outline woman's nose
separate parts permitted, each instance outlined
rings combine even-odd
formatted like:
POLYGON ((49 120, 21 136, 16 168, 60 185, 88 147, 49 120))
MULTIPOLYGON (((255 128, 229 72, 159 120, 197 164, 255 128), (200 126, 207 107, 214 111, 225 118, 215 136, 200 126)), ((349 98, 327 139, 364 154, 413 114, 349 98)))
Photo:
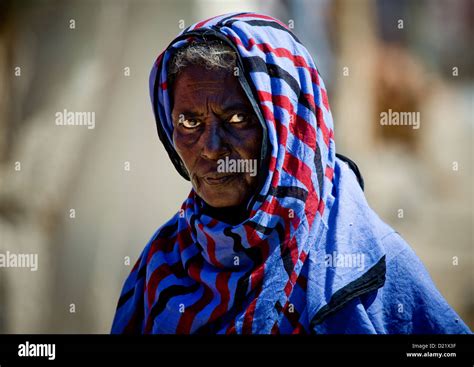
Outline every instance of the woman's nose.
POLYGON ((222 122, 217 120, 214 120, 206 126, 206 128, 202 135, 200 140, 202 145, 201 156, 207 159, 212 160, 217 160, 224 157, 230 153, 229 145, 226 139, 225 135, 225 131, 223 131, 222 122))

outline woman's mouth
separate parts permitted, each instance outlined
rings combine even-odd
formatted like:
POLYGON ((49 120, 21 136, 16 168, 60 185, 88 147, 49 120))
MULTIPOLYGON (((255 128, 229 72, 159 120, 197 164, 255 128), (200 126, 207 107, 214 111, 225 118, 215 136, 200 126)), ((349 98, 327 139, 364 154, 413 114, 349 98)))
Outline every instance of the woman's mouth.
POLYGON ((229 174, 221 175, 223 174, 219 175, 210 175, 206 177, 203 177, 203 180, 206 184, 211 185, 220 185, 226 183, 236 177, 236 174, 229 174))

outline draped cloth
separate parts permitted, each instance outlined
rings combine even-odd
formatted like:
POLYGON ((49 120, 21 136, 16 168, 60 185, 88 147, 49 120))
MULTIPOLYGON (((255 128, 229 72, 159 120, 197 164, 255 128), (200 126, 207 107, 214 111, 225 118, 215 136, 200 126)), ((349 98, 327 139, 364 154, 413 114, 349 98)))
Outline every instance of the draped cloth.
POLYGON ((195 24, 185 29, 156 59, 150 75, 150 93, 159 136, 174 166, 185 179, 189 177, 173 146, 170 97, 167 82, 167 64, 175 51, 191 42, 202 42, 218 39, 236 50, 239 81, 263 128, 262 156, 265 166, 260 167, 260 186, 247 204, 250 214, 241 224, 231 225, 211 217, 205 212, 206 203, 192 190, 175 215, 157 230, 144 249, 123 286, 112 328, 112 333, 162 333, 263 334, 331 332, 395 332, 402 324, 406 333, 412 329, 392 317, 380 319, 388 297, 379 298, 386 281, 388 256, 395 258, 402 253, 417 261, 415 256, 401 238, 369 208, 354 173, 347 164, 336 157, 333 123, 325 85, 308 51, 286 25, 271 17, 253 13, 235 13, 215 17, 195 24), (386 242, 394 243, 388 252, 386 242))

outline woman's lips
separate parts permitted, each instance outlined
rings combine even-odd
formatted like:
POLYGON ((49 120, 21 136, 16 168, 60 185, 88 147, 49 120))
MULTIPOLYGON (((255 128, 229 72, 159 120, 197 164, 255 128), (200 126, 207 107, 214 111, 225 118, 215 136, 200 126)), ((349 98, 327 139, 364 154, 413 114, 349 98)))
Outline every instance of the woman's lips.
POLYGON ((205 184, 212 185, 220 185, 226 183, 236 177, 236 174, 229 174, 225 175, 211 176, 203 177, 203 181, 207 183, 205 184))

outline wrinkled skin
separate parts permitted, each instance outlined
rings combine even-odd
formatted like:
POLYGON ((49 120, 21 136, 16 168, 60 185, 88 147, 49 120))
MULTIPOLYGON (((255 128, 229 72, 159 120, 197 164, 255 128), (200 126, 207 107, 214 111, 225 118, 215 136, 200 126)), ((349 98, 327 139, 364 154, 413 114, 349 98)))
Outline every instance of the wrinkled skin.
POLYGON ((211 70, 195 65, 190 65, 179 73, 172 87, 173 106, 172 115, 174 128, 173 135, 173 142, 176 150, 186 167, 195 191, 211 208, 214 215, 230 222, 241 219, 245 206, 258 185, 258 174, 252 177, 250 173, 218 173, 218 159, 256 159, 259 165, 262 137, 262 128, 236 76, 231 72, 221 69, 211 70))

